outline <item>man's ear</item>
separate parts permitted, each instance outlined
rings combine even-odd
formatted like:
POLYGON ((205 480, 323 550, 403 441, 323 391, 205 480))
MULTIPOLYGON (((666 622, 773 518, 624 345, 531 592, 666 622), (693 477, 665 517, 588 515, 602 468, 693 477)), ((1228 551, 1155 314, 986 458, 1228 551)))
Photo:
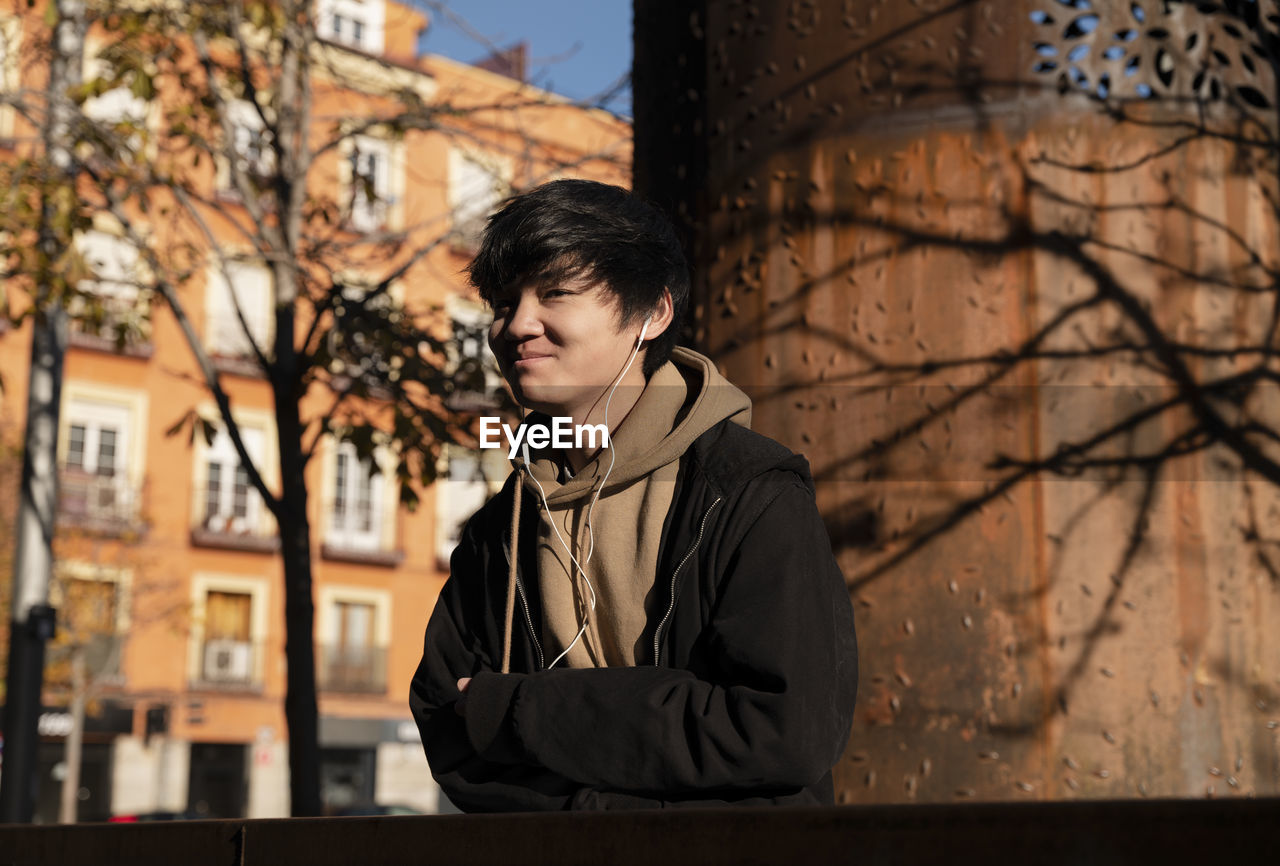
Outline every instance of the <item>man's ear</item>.
POLYGON ((649 324, 645 331, 645 341, 649 342, 666 331, 671 325, 674 317, 673 304, 669 289, 664 287, 662 296, 659 300, 657 307, 651 315, 649 324))

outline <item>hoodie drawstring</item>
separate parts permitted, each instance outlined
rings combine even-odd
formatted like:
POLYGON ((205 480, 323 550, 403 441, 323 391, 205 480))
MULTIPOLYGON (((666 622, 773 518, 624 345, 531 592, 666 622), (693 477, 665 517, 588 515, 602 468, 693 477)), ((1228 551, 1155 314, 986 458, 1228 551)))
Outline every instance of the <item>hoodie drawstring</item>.
POLYGON ((503 646, 501 669, 502 674, 509 673, 511 644, 515 598, 517 583, 517 571, 519 520, 523 485, 522 478, 517 478, 514 491, 511 527, 511 554, 509 564, 508 582, 505 611, 503 646))

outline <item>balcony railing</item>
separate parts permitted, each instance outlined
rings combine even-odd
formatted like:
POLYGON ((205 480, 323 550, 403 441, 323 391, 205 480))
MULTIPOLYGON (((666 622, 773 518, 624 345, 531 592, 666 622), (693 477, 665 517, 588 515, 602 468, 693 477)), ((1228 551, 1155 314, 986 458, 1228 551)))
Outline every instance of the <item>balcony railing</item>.
POLYGON ((405 558, 403 551, 385 543, 380 518, 377 512, 378 502, 368 502, 363 506, 369 510, 367 528, 362 531, 356 528, 362 524, 354 510, 359 506, 348 501, 346 518, 343 522, 335 514, 335 504, 330 500, 325 507, 327 517, 321 549, 321 556, 326 559, 364 564, 395 567, 405 558))
POLYGON ((198 684, 204 687, 240 689, 253 688, 260 684, 257 671, 258 647, 250 641, 222 638, 212 638, 204 640, 201 649, 198 684))
POLYGON ((138 490, 120 476, 102 476, 64 467, 60 470, 59 491, 59 520, 63 523, 92 531, 110 534, 121 534, 140 529, 138 490))
POLYGON ((347 647, 332 645, 319 645, 318 649, 319 661, 318 671, 320 688, 327 691, 357 693, 385 693, 387 685, 386 665, 387 651, 386 647, 347 647))
POLYGON ((53 672, 52 676, 46 671, 46 681, 61 685, 66 673, 63 668, 68 665, 77 649, 84 653, 86 673, 91 678, 113 679, 120 675, 124 637, 117 634, 97 634, 90 636, 78 645, 55 643, 50 644, 46 662, 53 672))
POLYGON ((69 342, 74 346, 135 357, 150 357, 154 350, 151 335, 151 325, 148 314, 137 311, 135 299, 124 297, 101 297, 96 300, 97 309, 85 298, 78 298, 72 303, 69 342))
POLYGON ((272 521, 263 514, 263 508, 254 491, 246 491, 242 502, 238 504, 220 488, 212 492, 206 487, 196 491, 195 512, 196 522, 191 531, 191 541, 196 546, 267 552, 279 550, 280 539, 272 521))

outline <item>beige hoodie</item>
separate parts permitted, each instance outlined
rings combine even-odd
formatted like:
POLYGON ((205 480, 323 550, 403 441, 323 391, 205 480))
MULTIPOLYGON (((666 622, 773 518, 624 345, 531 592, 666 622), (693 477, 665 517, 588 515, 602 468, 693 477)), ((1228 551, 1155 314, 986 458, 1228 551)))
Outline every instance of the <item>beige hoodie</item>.
POLYGON ((572 643, 585 618, 587 631, 564 659, 569 667, 631 666, 641 661, 641 636, 652 604, 662 526, 674 493, 680 457, 699 435, 726 418, 749 428, 751 407, 746 395, 722 377, 708 358, 689 349, 675 348, 671 360, 652 375, 636 404, 611 437, 611 449, 605 449, 576 475, 560 483, 562 456, 551 448, 533 452, 530 469, 538 485, 525 474, 524 486, 542 515, 537 538, 538 588, 542 610, 542 639, 548 664, 572 643), (567 555, 564 543, 571 547, 595 593, 594 614, 590 607, 591 592, 567 555), (593 492, 608 472, 607 482, 590 513, 593 534, 587 532, 586 519, 593 492), (538 484, 547 497, 545 508, 538 484), (610 472, 610 450, 615 459, 610 472))

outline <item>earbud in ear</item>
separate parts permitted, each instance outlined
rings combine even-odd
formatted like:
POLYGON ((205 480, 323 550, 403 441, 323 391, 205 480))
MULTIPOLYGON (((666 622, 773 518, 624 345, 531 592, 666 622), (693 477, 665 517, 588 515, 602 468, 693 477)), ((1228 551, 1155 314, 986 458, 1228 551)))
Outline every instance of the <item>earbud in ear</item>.
POLYGON ((638 339, 638 346, 642 344, 648 327, 652 320, 652 316, 648 316, 643 324, 638 339))

